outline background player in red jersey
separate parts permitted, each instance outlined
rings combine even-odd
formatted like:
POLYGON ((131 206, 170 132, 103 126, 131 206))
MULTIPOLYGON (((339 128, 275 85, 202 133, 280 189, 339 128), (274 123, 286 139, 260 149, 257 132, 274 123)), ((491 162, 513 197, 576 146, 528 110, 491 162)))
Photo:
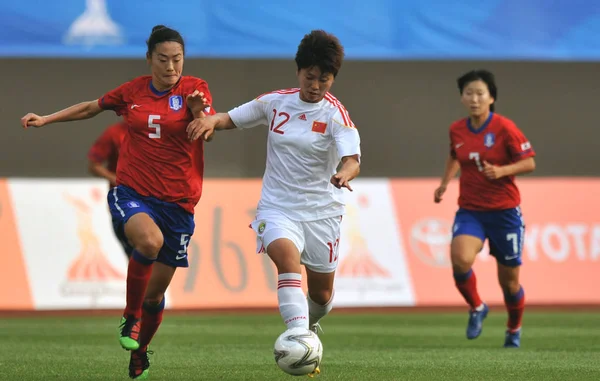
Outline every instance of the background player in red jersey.
POLYGON ((116 186, 116 172, 119 153, 122 142, 127 132, 127 125, 124 120, 109 126, 97 139, 91 147, 88 153, 88 168, 90 173, 95 176, 108 180, 111 188, 116 186))
MULTIPOLYGON (((116 187, 116 173, 119 153, 122 142, 127 132, 127 124, 123 121, 113 124, 106 128, 103 133, 99 136, 90 149, 88 153, 88 168, 90 173, 95 176, 103 178, 109 181, 110 188, 116 187)), ((130 258, 133 250, 129 244, 120 240, 120 241, 128 258, 130 258)), ((118 230, 115 230, 116 236, 120 239, 118 230)))
POLYGON ((123 142, 117 167, 116 186, 107 194, 114 226, 122 241, 130 245, 133 251, 128 265, 126 306, 120 325, 120 343, 123 348, 132 351, 129 369, 130 378, 147 379, 148 372, 147 346, 160 325, 165 304, 164 294, 177 267, 188 267, 187 246, 195 228, 193 216, 194 208, 201 196, 203 173, 203 142, 190 142, 185 129, 194 118, 203 116, 211 100, 207 83, 200 79, 182 75, 184 56, 184 42, 178 31, 162 26, 155 26, 148 40, 147 60, 153 75, 139 77, 116 88, 97 100, 80 103, 47 116, 28 114, 21 119, 23 127, 40 127, 47 124, 91 118, 105 110, 112 110, 123 117, 128 126, 127 134, 123 142))
POLYGON ((440 187, 435 190, 434 198, 436 203, 440 202, 449 182, 460 169, 459 196, 459 208, 455 217, 451 247, 451 258, 456 286, 471 308, 466 337, 473 340, 481 334, 483 321, 488 313, 488 307, 479 297, 476 286, 476 278, 472 268, 476 255, 482 250, 485 239, 489 240, 490 253, 497 259, 498 279, 503 292, 508 315, 504 347, 520 347, 521 325, 524 308, 524 291, 519 281, 519 274, 525 227, 520 207, 520 194, 515 182, 515 175, 531 172, 535 169, 534 152, 530 142, 510 119, 494 113, 494 104, 497 98, 497 88, 493 74, 484 70, 467 72, 457 80, 462 102, 469 112, 469 117, 455 122, 450 127, 450 153, 440 187))

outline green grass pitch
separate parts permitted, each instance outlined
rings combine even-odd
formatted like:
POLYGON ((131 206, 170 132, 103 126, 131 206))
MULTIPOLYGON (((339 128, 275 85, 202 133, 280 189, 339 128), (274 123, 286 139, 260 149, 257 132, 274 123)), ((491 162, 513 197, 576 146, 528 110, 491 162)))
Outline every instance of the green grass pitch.
MULTIPOLYGON (((521 349, 503 349, 505 314, 502 308, 494 308, 485 322, 482 336, 472 342, 465 338, 467 313, 334 313, 323 320, 324 333, 320 336, 325 347, 319 380, 424 380, 433 381, 456 380, 600 380, 600 314, 592 311, 567 312, 537 311, 526 312, 521 349)), ((285 328, 277 314, 206 314, 189 315, 173 314, 166 311, 164 321, 151 347, 156 353, 151 357, 150 380, 282 380, 299 378, 284 374, 274 363, 272 352, 275 339, 285 328)), ((119 347, 117 336, 118 317, 46 317, 0 318, 0 380, 14 381, 43 380, 127 380, 128 353, 119 347)))

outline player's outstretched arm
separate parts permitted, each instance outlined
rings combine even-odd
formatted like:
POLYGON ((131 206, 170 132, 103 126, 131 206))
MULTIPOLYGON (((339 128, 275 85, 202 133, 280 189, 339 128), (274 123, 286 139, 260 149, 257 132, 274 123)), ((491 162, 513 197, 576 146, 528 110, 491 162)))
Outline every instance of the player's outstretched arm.
POLYGON ((23 128, 34 127, 41 127, 47 124, 80 120, 91 118, 103 111, 98 104, 98 100, 82 102, 46 116, 40 116, 33 113, 29 113, 22 118, 21 119, 21 124, 23 128))
POLYGON ((460 168, 459 162, 452 155, 448 155, 446 162, 444 173, 441 180, 440 186, 435 190, 434 195, 434 201, 438 204, 442 199, 442 197, 445 192, 450 181, 455 177, 458 172, 460 168))
POLYGON ((213 115, 218 118, 217 123, 215 127, 216 130, 225 130, 234 129, 237 127, 233 122, 231 118, 228 113, 220 113, 213 115))
POLYGON ((186 130, 190 141, 194 141, 201 137, 205 140, 209 140, 213 134, 215 130, 224 130, 237 128, 231 119, 228 113, 218 113, 214 115, 194 119, 188 126, 186 130))
POLYGON ((351 156, 346 156, 342 158, 342 166, 338 172, 334 175, 332 177, 330 181, 336 188, 340 189, 344 187, 351 191, 353 191, 349 183, 352 180, 358 176, 360 172, 360 168, 359 155, 353 155, 351 156))

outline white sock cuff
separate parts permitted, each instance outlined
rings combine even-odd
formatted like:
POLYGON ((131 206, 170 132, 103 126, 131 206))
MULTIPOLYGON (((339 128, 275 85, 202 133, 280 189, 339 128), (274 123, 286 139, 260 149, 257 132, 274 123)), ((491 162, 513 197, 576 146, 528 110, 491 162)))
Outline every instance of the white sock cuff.
POLYGON ((284 280, 302 280, 302 275, 298 273, 284 273, 278 275, 278 279, 279 281, 284 280))
POLYGON ((301 274, 295 273, 287 273, 283 274, 279 274, 278 278, 278 282, 277 289, 279 290, 283 288, 296 288, 301 289, 302 285, 301 280, 302 279, 301 274))

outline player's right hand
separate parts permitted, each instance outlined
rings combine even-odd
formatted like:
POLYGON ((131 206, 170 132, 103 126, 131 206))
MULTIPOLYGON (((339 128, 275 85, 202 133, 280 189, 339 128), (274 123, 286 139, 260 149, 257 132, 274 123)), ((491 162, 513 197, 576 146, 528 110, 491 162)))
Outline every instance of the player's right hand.
POLYGON ((36 114, 32 113, 28 113, 23 117, 21 119, 21 124, 23 128, 34 127, 38 128, 43 126, 47 123, 45 123, 45 118, 36 114))
POLYGON ((217 118, 213 116, 207 116, 209 117, 198 118, 190 122, 186 130, 188 137, 189 141, 194 141, 201 137, 206 141, 210 141, 217 123, 217 118))
POLYGON ((445 186, 441 186, 437 188, 434 193, 434 199, 435 203, 437 203, 441 202, 443 198, 442 197, 446 190, 446 188, 445 186))

